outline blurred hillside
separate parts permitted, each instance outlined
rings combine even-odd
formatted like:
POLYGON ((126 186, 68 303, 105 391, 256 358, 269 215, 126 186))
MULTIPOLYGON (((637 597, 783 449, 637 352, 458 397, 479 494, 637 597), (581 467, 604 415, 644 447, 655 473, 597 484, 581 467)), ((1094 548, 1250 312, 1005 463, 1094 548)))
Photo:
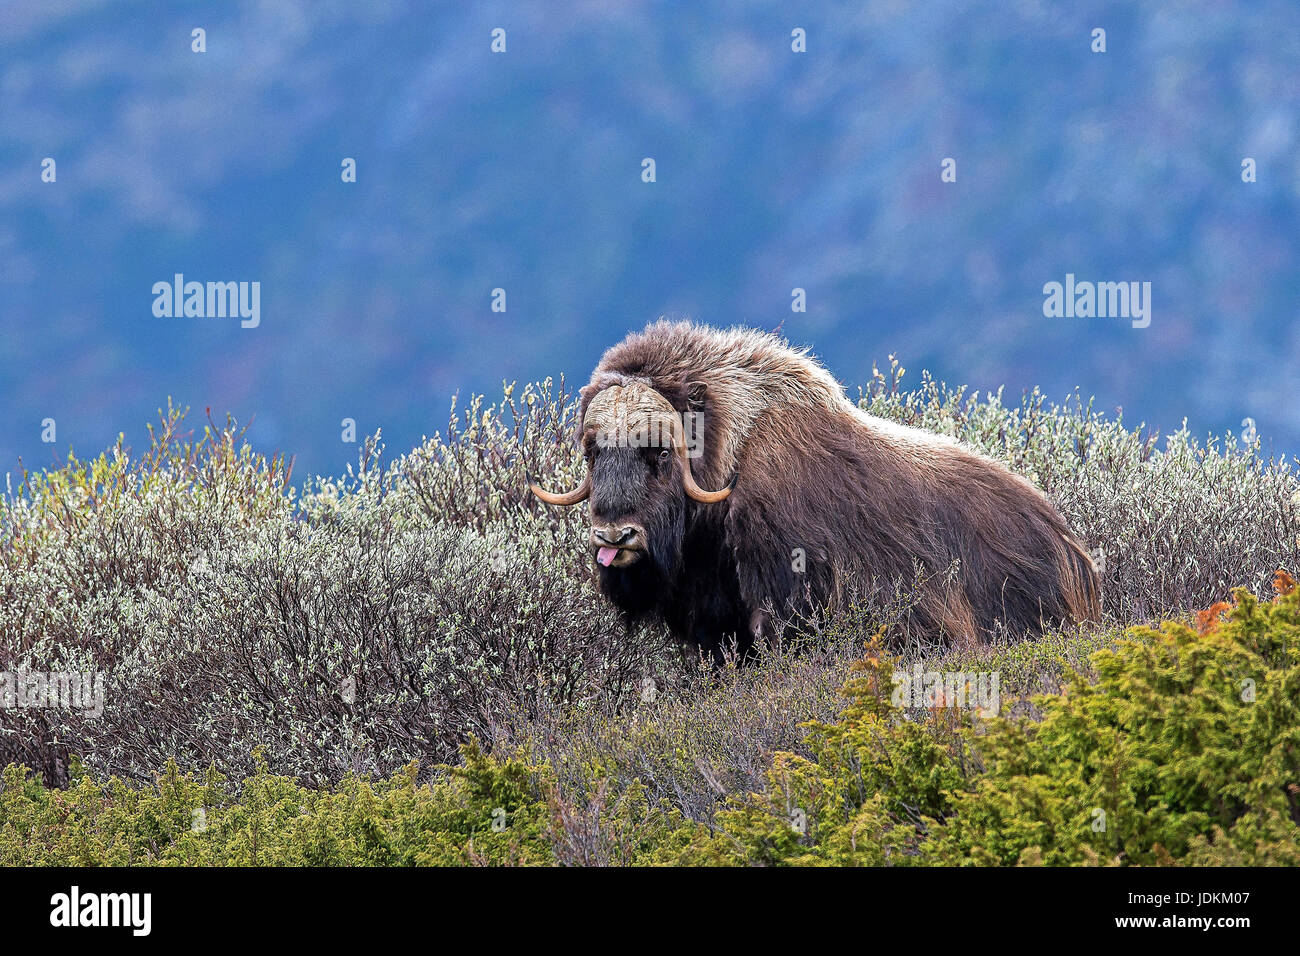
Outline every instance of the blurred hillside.
POLYGON ((583 379, 605 347, 662 313, 775 329, 815 350, 849 387, 891 352, 950 381, 1018 393, 1037 384, 1056 400, 1077 386, 1132 423, 1219 433, 1253 418, 1265 451, 1300 453, 1300 68, 1300 7, 1288 0, 1141 6, 1121 3, 553 3, 58 3, 24 1, 0 5, 0 472, 106 447, 123 430, 134 444, 165 399, 254 422, 252 442, 298 455, 297 473, 340 471, 357 453, 339 438, 345 416, 401 452, 445 424, 450 395, 563 373, 583 379), (1151 327, 1114 319, 1044 319, 1042 286, 1070 274, 1085 279, 1152 282, 1151 327), (236 319, 156 319, 151 286, 178 273, 199 281, 260 281, 261 325, 244 330, 236 319), (342 157, 357 159, 358 182, 340 182, 342 157), (942 158, 957 159, 957 183, 940 182, 942 158), (1241 182, 1242 157, 1257 160, 1258 182, 1241 182), (57 159, 57 183, 41 182, 42 158, 57 159), (792 288, 807 289, 807 312, 791 313, 792 288), (55 446, 40 442, 43 418, 59 425, 55 446), (791 52, 792 28, 807 30, 807 53, 791 52), (657 183, 641 182, 642 158, 656 159, 657 183), (1090 51, 1093 28, 1107 30, 1107 52, 1090 51), (206 29, 207 53, 191 52, 193 28, 206 29), (507 52, 489 49, 495 27, 506 30, 507 52), (507 290, 507 312, 490 309, 495 287, 507 290))

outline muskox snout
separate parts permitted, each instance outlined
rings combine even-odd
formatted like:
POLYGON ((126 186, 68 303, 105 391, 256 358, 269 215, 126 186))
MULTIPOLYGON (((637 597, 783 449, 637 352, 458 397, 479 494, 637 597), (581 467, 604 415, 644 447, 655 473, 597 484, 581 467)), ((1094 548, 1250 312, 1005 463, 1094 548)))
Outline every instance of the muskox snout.
POLYGON ((644 529, 636 525, 622 524, 593 526, 591 536, 591 543, 596 549, 596 562, 605 567, 623 567, 636 561, 645 548, 646 536, 644 529))
POLYGON ((593 527, 592 532, 594 541, 598 544, 603 544, 617 547, 621 546, 635 538, 641 530, 634 526, 629 525, 618 527, 593 527))

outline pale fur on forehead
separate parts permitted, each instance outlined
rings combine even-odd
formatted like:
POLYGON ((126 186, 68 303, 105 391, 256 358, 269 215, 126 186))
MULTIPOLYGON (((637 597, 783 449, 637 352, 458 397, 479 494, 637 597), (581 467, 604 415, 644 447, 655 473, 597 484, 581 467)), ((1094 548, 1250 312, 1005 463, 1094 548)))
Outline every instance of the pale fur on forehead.
POLYGON ((647 384, 628 380, 625 384, 608 386, 597 393, 590 401, 584 419, 584 427, 611 429, 618 427, 632 428, 653 423, 676 413, 672 406, 663 395, 647 384))
POLYGON ((724 330, 696 324, 661 320, 607 350, 587 387, 594 392, 593 403, 617 384, 668 387, 694 382, 707 386, 709 406, 706 445, 712 449, 703 473, 723 482, 735 471, 741 450, 759 419, 772 412, 784 413, 801 408, 820 408, 837 415, 854 415, 856 410, 835 378, 804 349, 792 348, 776 335, 738 327, 724 330))

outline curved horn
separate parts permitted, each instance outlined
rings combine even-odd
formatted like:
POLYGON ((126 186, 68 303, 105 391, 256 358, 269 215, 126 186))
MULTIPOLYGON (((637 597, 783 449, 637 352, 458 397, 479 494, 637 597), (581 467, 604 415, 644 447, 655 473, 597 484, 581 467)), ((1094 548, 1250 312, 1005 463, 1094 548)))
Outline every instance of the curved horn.
POLYGON ((688 465, 683 457, 683 483, 686 493, 695 500, 707 504, 722 501, 730 495, 736 484, 738 476, 734 474, 728 484, 719 491, 707 491, 700 487, 694 480, 688 465))
POLYGON ((530 475, 526 476, 530 491, 543 502, 552 505, 568 506, 582 502, 590 496, 592 489, 592 479, 589 471, 578 487, 572 491, 561 494, 554 494, 546 491, 539 486, 530 475))
POLYGON ((693 476, 686 447, 683 426, 676 416, 669 418, 673 423, 672 432, 674 446, 682 466, 683 487, 687 495, 696 501, 707 504, 719 502, 728 497, 735 486, 738 475, 734 474, 727 486, 718 491, 707 491, 697 484, 693 476))

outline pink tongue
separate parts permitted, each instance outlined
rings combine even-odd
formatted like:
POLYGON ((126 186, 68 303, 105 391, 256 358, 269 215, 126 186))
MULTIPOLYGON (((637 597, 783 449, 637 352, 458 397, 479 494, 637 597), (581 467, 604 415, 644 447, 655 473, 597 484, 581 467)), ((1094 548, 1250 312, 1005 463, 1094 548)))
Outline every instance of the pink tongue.
POLYGON ((610 547, 602 547, 598 549, 597 560, 603 566, 609 567, 617 555, 618 549, 610 547))

